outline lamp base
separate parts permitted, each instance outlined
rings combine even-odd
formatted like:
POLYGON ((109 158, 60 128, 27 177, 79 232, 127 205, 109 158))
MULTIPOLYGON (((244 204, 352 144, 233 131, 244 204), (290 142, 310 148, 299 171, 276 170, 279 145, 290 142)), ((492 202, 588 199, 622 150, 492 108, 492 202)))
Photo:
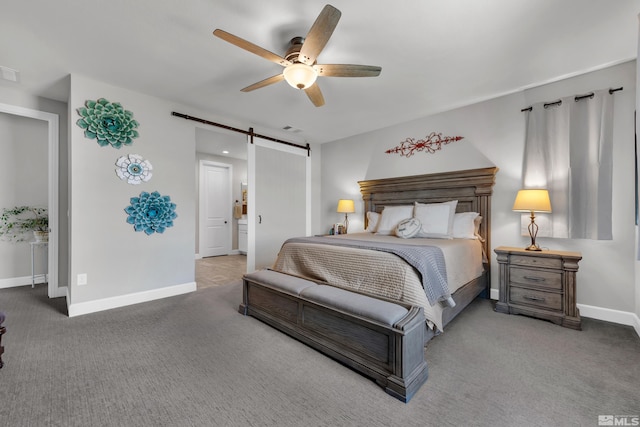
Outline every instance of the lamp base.
POLYGON ((531 245, 523 249, 530 251, 542 251, 542 249, 538 246, 535 244, 531 244, 531 245))

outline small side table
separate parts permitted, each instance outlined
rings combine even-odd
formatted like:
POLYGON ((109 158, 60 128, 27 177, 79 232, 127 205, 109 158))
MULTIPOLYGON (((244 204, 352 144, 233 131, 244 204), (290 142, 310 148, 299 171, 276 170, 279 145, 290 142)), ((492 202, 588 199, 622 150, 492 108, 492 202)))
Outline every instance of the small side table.
MULTIPOLYGON (((36 247, 43 247, 48 250, 48 242, 38 241, 30 242, 31 250, 31 267, 32 289, 35 285, 35 280, 36 276, 40 276, 40 275, 44 276, 45 282, 47 282, 47 272, 40 274, 35 274, 35 251, 36 247)), ((48 264, 47 253, 45 250, 45 259, 48 264)))
POLYGON ((576 304, 576 274, 578 270, 578 264, 583 256, 578 252, 571 252, 550 250, 538 251, 528 251, 521 248, 501 247, 494 249, 499 265, 500 279, 499 300, 496 304, 495 311, 503 313, 520 314, 548 320, 565 327, 581 330, 581 321, 579 311, 576 304))

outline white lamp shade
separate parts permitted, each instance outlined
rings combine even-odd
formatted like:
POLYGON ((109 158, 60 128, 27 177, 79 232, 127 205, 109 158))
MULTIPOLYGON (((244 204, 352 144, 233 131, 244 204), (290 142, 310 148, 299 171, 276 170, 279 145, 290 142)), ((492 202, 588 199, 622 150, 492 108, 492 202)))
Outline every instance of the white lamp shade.
POLYGON ((518 191, 512 210, 520 212, 552 212, 548 190, 540 189, 526 189, 518 191))
POLYGON ((354 200, 346 199, 340 199, 338 203, 337 212, 340 213, 351 213, 355 212, 355 209, 354 200))
POLYGON ((316 70, 311 66, 301 63, 293 63, 285 68, 283 71, 284 79, 293 87, 299 89, 306 89, 312 85, 313 85, 316 80, 318 75, 316 70))

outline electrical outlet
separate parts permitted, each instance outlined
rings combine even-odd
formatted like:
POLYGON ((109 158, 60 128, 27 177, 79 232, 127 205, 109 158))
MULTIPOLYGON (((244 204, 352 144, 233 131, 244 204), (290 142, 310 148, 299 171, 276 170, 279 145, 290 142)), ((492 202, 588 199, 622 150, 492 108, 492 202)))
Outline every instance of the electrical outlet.
POLYGON ((87 283, 87 274, 78 274, 77 277, 77 284, 80 285, 86 285, 87 283))

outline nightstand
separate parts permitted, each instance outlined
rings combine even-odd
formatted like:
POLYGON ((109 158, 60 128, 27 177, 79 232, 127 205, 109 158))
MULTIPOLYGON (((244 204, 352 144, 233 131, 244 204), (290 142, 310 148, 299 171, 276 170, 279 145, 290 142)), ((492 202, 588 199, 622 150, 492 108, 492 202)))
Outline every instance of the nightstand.
POLYGON ((497 247, 495 251, 499 265, 499 300, 496 304, 495 311, 503 313, 520 314, 548 320, 565 327, 580 330, 581 326, 579 311, 576 305, 576 274, 582 255, 576 252, 546 250, 540 251, 528 251, 521 248, 507 247, 497 247))

